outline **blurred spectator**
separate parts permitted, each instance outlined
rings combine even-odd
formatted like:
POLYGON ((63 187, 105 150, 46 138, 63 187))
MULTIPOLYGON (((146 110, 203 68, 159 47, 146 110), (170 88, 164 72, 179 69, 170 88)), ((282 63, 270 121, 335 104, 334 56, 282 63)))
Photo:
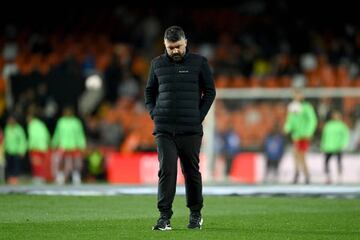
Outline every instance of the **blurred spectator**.
POLYGON ((5 35, 6 41, 3 48, 2 56, 6 62, 13 62, 16 58, 18 54, 19 50, 18 44, 17 44, 16 40, 17 34, 17 30, 15 26, 13 25, 7 25, 5 29, 5 35))
POLYGON ((346 124, 342 120, 342 114, 338 111, 333 111, 331 119, 326 123, 323 129, 322 137, 321 142, 321 151, 325 153, 325 165, 326 183, 331 185, 332 181, 329 166, 329 162, 332 156, 336 156, 338 163, 338 182, 341 183, 342 179, 342 154, 349 142, 349 130, 346 124))
POLYGON ((146 52, 148 56, 152 56, 156 54, 154 51, 154 47, 156 43, 157 39, 158 41, 162 32, 161 29, 161 25, 159 20, 153 11, 150 10, 148 16, 143 19, 139 26, 138 33, 142 37, 143 41, 143 47, 146 52))
POLYGON ((27 150, 27 144, 25 132, 22 126, 17 122, 16 118, 11 114, 7 119, 7 123, 5 127, 4 134, 4 145, 6 160, 6 175, 7 183, 13 185, 18 184, 18 178, 21 172, 22 162, 27 150))
POLYGON ((127 72, 124 74, 124 78, 122 84, 118 86, 118 96, 121 98, 127 98, 130 100, 134 101, 139 95, 140 90, 139 83, 135 78, 134 76, 127 72))
POLYGON ((48 84, 45 82, 41 82, 43 83, 39 83, 36 87, 36 94, 35 92, 36 98, 36 103, 39 107, 44 108, 45 108, 49 100, 50 96, 48 90, 48 84))
POLYGON ((102 119, 99 124, 99 129, 100 141, 103 146, 113 149, 119 149, 121 143, 124 137, 124 130, 119 122, 116 121, 116 117, 112 114, 114 113, 109 113, 106 118, 102 119))
POLYGON ((123 78, 123 72, 121 68, 120 61, 120 56, 114 53, 112 56, 110 64, 105 71, 104 75, 105 77, 105 81, 106 99, 111 102, 115 102, 117 100, 118 92, 118 87, 121 83, 123 78))
POLYGON ((81 68, 82 66, 82 75, 85 77, 87 77, 93 74, 96 70, 96 59, 93 55, 89 54, 87 54, 84 59, 81 68))
POLYGON ((264 152, 266 160, 266 165, 264 181, 266 183, 277 183, 279 174, 278 171, 279 165, 284 153, 285 149, 285 139, 283 135, 281 134, 280 129, 278 125, 275 125, 271 132, 269 134, 266 138, 264 142, 264 152))
POLYGON ((36 184, 40 184, 45 181, 46 167, 46 161, 48 157, 48 153, 50 142, 50 135, 48 130, 45 124, 39 118, 35 116, 35 109, 29 112, 27 119, 28 123, 27 129, 28 131, 28 146, 32 172, 33 182, 36 184))
POLYGON ((327 121, 330 117, 330 110, 332 106, 332 99, 328 97, 329 98, 321 98, 317 107, 318 117, 319 115, 319 121, 327 121))
POLYGON ((103 98, 104 94, 103 80, 101 76, 98 74, 94 74, 89 76, 88 76, 85 83, 86 88, 85 90, 79 98, 79 111, 82 116, 90 114, 96 111, 96 109, 100 103, 103 98))
POLYGON ((298 89, 294 89, 294 100, 289 104, 287 116, 284 128, 285 133, 290 134, 293 141, 294 148, 295 168, 295 173, 293 182, 294 184, 298 183, 300 171, 304 172, 305 178, 305 183, 308 184, 310 183, 310 173, 309 173, 305 157, 310 145, 311 138, 312 138, 317 126, 317 119, 316 114, 312 105, 308 102, 304 101, 304 97, 302 91, 298 89))
POLYGON ((74 115, 74 110, 71 106, 66 106, 63 111, 63 115, 58 121, 56 126, 54 135, 52 141, 52 147, 53 147, 60 152, 60 156, 59 161, 56 165, 56 182, 59 184, 63 184, 67 182, 70 173, 72 173, 71 178, 73 184, 81 184, 81 175, 83 164, 82 154, 85 149, 86 145, 86 141, 82 124, 80 120, 74 115))
POLYGON ((84 175, 87 182, 90 182, 103 181, 106 179, 105 168, 105 160, 103 155, 99 149, 98 149, 94 146, 89 146, 89 148, 85 157, 84 175))
POLYGON ((85 117, 85 131, 88 145, 91 146, 96 146, 101 145, 99 127, 99 122, 96 116, 92 115, 89 115, 85 117))
POLYGON ((228 124, 227 128, 219 131, 217 131, 215 141, 215 146, 217 154, 225 160, 225 180, 229 180, 231 170, 233 161, 236 156, 240 151, 240 138, 228 124))

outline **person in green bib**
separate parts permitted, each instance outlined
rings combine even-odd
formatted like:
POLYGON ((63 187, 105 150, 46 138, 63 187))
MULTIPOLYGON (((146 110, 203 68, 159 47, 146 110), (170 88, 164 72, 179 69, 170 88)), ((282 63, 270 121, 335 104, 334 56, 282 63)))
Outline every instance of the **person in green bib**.
POLYGON ((21 162, 27 150, 27 142, 25 132, 22 126, 17 122, 16 118, 12 114, 7 118, 7 122, 5 126, 4 135, 4 145, 6 164, 6 179, 8 184, 14 185, 18 184, 18 178, 20 174, 21 168, 21 162))
POLYGON ((30 112, 27 118, 28 124, 27 128, 28 134, 28 143, 29 153, 31 164, 32 174, 34 183, 43 183, 45 179, 45 173, 46 159, 48 155, 49 146, 50 142, 50 135, 47 127, 44 122, 34 115, 34 113, 30 112))
POLYGON ((348 144, 349 142, 349 129, 347 125, 342 121, 342 114, 338 111, 333 111, 330 119, 324 126, 322 134, 321 143, 321 151, 325 153, 325 165, 326 183, 331 185, 332 181, 331 176, 330 177, 329 162, 333 155, 337 157, 338 167, 338 182, 341 183, 342 179, 342 153, 348 144))
POLYGON ((317 126, 317 119, 315 111, 312 105, 308 102, 304 100, 303 92, 299 89, 294 89, 294 99, 288 106, 288 110, 286 119, 284 127, 284 132, 291 135, 294 147, 295 171, 293 182, 294 184, 298 183, 300 171, 304 172, 305 179, 305 183, 308 184, 310 183, 310 176, 305 157, 309 147, 310 141, 314 134, 317 126))
POLYGON ((71 179, 73 184, 80 184, 81 182, 82 159, 82 154, 85 149, 86 145, 85 135, 84 133, 83 126, 79 118, 74 115, 74 108, 69 106, 64 108, 63 112, 63 116, 58 120, 56 125, 54 135, 52 141, 52 147, 55 148, 60 156, 59 159, 59 163, 56 164, 56 182, 59 184, 63 184, 67 182, 71 172, 71 179))

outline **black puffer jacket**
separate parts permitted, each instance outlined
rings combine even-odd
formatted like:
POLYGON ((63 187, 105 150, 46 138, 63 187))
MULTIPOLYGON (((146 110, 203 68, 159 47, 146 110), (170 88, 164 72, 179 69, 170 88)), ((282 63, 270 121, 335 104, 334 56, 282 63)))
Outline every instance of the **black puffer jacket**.
POLYGON ((166 53, 157 57, 152 60, 149 76, 145 92, 145 104, 155 124, 154 134, 159 133, 168 133, 173 135, 180 134, 185 134, 202 133, 202 123, 215 97, 215 91, 214 82, 207 60, 203 57, 197 54, 187 52, 181 62, 174 62, 166 53))

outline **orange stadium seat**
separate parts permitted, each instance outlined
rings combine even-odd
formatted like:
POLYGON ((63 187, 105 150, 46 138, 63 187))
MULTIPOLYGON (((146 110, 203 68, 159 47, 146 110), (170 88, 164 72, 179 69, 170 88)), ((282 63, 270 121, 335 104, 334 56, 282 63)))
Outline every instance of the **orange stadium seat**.
POLYGON ((310 87, 320 87, 321 83, 319 72, 320 71, 312 71, 307 73, 306 72, 307 82, 307 86, 310 87))
POLYGON ((248 79, 246 77, 239 75, 240 76, 236 76, 233 78, 232 87, 237 88, 244 88, 248 87, 248 79))
POLYGON ((263 83, 264 87, 269 88, 276 88, 280 87, 279 79, 277 77, 273 76, 269 76, 264 79, 263 78, 264 85, 263 83))
POLYGON ((344 87, 349 87, 350 85, 350 81, 348 69, 345 66, 341 65, 336 70, 337 86, 344 87))
POLYGON ((291 87, 292 84, 291 77, 287 76, 281 76, 279 79, 280 85, 281 87, 285 87, 287 88, 291 87))
POLYGON ((250 87, 254 88, 261 87, 261 79, 258 78, 254 76, 251 76, 249 80, 250 80, 250 87))
POLYGON ((335 75, 334 70, 330 65, 325 65, 321 67, 320 66, 319 71, 321 82, 321 86, 324 87, 335 87, 336 85, 336 79, 335 75))
POLYGON ((215 84, 216 88, 226 88, 230 87, 231 83, 231 81, 230 77, 229 77, 225 75, 221 75, 217 76, 215 80, 215 84))
POLYGON ((360 76, 358 76, 358 77, 354 79, 353 84, 354 87, 360 87, 360 76))

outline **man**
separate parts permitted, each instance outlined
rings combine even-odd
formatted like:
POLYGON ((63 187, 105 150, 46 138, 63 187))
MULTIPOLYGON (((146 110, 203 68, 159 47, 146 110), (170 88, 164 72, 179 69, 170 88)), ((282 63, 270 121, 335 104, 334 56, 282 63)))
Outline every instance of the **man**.
POLYGON ((57 163, 56 172, 56 182, 61 185, 65 183, 69 176, 70 172, 72 172, 72 184, 80 184, 81 182, 82 158, 82 153, 85 149, 86 145, 85 135, 81 121, 74 115, 74 109, 69 106, 64 108, 63 112, 63 116, 59 119, 56 126, 54 135, 52 141, 52 146, 59 151, 60 155, 59 163, 57 163))
POLYGON ((342 120, 342 114, 338 111, 333 111, 332 114, 332 118, 325 125, 323 129, 322 137, 321 142, 321 149, 325 154, 325 162, 326 184, 331 184, 332 183, 330 175, 329 165, 329 161, 332 155, 336 155, 338 163, 338 182, 341 183, 342 173, 342 153, 348 144, 349 142, 349 130, 346 124, 342 120))
POLYGON ((294 92, 294 101, 291 102, 288 107, 288 112, 284 128, 285 133, 290 134, 294 144, 294 148, 295 166, 296 167, 295 174, 293 182, 294 184, 298 183, 299 171, 302 170, 305 176, 305 183, 308 184, 310 183, 310 177, 308 169, 305 158, 306 153, 309 147, 310 141, 316 129, 317 123, 317 118, 314 109, 310 103, 304 101, 303 93, 297 88, 294 92))
POLYGON ((160 212, 160 217, 152 230, 171 230, 170 220, 173 214, 172 205, 175 196, 177 175, 177 160, 179 156, 185 181, 187 206, 190 210, 188 229, 201 229, 202 221, 201 210, 203 206, 202 185, 201 174, 199 170, 199 155, 203 132, 202 123, 215 97, 215 90, 213 78, 207 61, 204 57, 190 52, 187 48, 187 41, 183 30, 177 26, 167 28, 164 35, 165 53, 152 60, 148 81, 145 91, 145 104, 155 124, 154 134, 156 139, 159 163, 160 163, 158 193, 158 201, 157 205, 160 212))
POLYGON ((225 162, 225 171, 224 173, 225 181, 229 181, 231 180, 230 175, 233 162, 236 156, 240 151, 240 138, 238 134, 232 129, 231 124, 227 123, 225 127, 225 129, 218 128, 218 129, 215 135, 215 148, 218 156, 221 156, 225 162))
POLYGON ((30 112, 27 119, 28 121, 28 145, 30 156, 32 170, 33 180, 36 184, 44 182, 46 169, 45 170, 46 159, 48 154, 48 150, 50 141, 50 134, 46 126, 43 121, 36 117, 33 112, 30 112))
POLYGON ((278 124, 275 124, 275 125, 272 130, 267 136, 264 141, 264 153, 266 160, 266 165, 264 181, 266 183, 278 183, 279 171, 278 172, 279 166, 279 164, 283 156, 285 149, 285 140, 284 136, 280 133, 278 124))
POLYGON ((6 166, 7 184, 14 185, 18 184, 18 178, 20 174, 21 168, 22 163, 21 162, 25 155, 27 150, 27 142, 25 132, 22 126, 18 122, 15 116, 11 115, 7 118, 7 122, 5 126, 4 135, 4 146, 6 162, 6 166))

